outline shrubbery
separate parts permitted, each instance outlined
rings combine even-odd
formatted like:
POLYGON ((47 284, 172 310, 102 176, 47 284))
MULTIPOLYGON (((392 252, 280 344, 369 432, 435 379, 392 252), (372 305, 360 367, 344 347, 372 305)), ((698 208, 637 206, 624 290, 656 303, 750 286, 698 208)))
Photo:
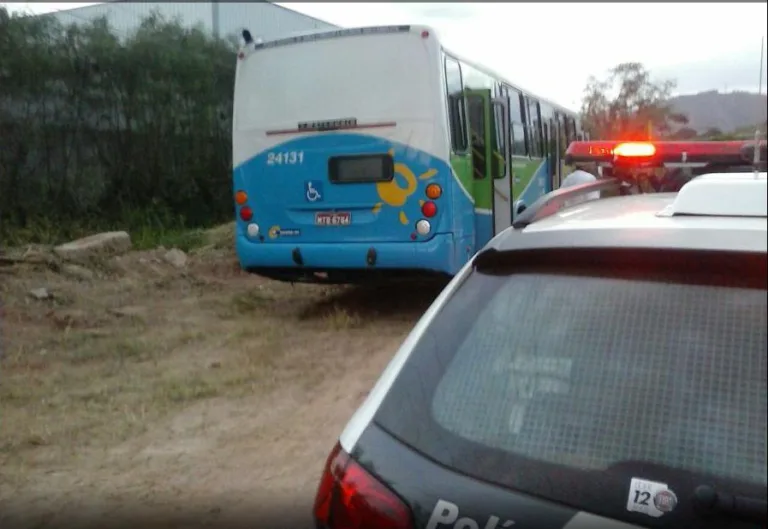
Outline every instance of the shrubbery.
POLYGON ((189 29, 155 15, 145 19, 134 34, 120 40, 103 19, 85 25, 64 27, 53 18, 12 16, 0 7, 0 237, 4 244, 20 242, 52 242, 99 230, 118 228, 144 232, 148 230, 167 232, 209 225, 232 218, 231 185, 231 113, 235 60, 233 43, 215 39, 199 28, 189 29))

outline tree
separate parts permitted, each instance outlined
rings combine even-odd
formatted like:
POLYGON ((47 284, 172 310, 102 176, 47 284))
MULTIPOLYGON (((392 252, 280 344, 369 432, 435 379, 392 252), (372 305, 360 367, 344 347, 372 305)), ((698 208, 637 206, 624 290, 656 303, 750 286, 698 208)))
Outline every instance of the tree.
POLYGON ((729 132, 724 132, 715 127, 708 128, 704 133, 700 135, 699 139, 709 141, 721 141, 744 140, 752 140, 755 136, 755 130, 759 129, 761 133, 761 137, 765 139, 766 125, 764 122, 762 125, 758 124, 742 127, 729 132))
POLYGON ((641 63, 630 62, 620 64, 609 71, 609 76, 603 81, 591 76, 585 89, 581 112, 583 128, 590 133, 590 137, 598 139, 614 139, 637 140, 648 139, 649 135, 656 136, 669 136, 673 131, 673 125, 681 126, 688 123, 687 117, 673 111, 668 102, 671 92, 675 85, 675 81, 667 80, 658 84, 651 81, 650 74, 641 63))
POLYGON ((188 28, 152 13, 131 35, 117 35, 104 18, 77 25, 65 26, 52 17, 12 15, 0 7, 0 242, 15 240, 51 242, 103 229, 169 230, 210 225, 231 218, 231 112, 236 58, 232 39, 214 39, 201 28, 188 28))
POLYGON ((715 140, 719 139, 724 136, 723 132, 719 128, 715 127, 709 127, 701 136, 702 138, 710 140, 715 140))
POLYGON ((687 127, 683 127, 678 130, 670 135, 669 139, 674 140, 678 140, 682 141, 689 140, 695 140, 698 136, 698 132, 691 128, 687 127))

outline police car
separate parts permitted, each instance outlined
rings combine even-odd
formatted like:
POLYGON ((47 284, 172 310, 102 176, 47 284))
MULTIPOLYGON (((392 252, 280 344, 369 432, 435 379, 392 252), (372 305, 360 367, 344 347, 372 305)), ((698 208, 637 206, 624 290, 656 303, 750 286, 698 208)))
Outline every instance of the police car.
POLYGON ((316 495, 314 515, 318 529, 626 529, 638 528, 753 529, 766 526, 768 360, 767 281, 767 195, 764 144, 727 142, 618 144, 614 142, 580 142, 570 145, 567 160, 595 162, 611 177, 549 194, 523 212, 458 274, 422 317, 346 427, 330 455, 316 495), (657 192, 669 185, 663 174, 686 179, 676 192, 657 192), (755 150, 762 154, 755 168, 750 160, 755 150), (598 190, 602 198, 578 202, 598 190))

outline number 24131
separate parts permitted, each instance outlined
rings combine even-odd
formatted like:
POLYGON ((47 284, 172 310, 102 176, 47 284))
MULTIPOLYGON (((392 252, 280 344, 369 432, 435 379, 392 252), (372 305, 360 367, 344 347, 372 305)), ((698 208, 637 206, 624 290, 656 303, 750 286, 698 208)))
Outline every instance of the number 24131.
POLYGON ((303 151, 283 151, 281 152, 268 152, 266 161, 267 165, 290 165, 301 164, 303 163, 304 155, 303 151))

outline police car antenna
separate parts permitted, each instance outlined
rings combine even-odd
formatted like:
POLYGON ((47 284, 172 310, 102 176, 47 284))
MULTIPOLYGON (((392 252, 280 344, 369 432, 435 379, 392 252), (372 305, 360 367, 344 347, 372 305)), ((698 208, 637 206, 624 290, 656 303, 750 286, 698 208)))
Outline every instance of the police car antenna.
MULTIPOLYGON (((758 121, 755 134, 755 144, 753 158, 753 162, 755 177, 757 178, 759 174, 760 154, 760 129, 761 123, 758 121)), ((760 56, 758 101, 761 99, 762 93, 763 67, 765 38, 766 37, 761 37, 761 51, 760 56)), ((765 110, 764 109, 761 103, 761 110, 765 110)))

